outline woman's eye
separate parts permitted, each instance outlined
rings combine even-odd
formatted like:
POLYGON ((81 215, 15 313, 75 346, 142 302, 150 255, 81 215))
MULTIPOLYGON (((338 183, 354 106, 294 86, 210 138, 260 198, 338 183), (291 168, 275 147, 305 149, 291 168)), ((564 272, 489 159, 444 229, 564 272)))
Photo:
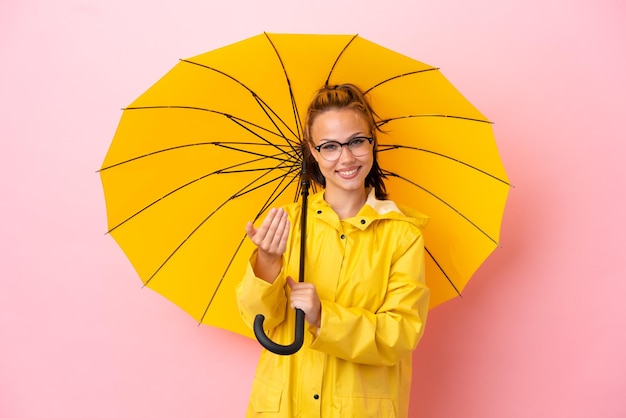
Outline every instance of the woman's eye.
POLYGON ((337 147, 337 145, 335 144, 326 144, 322 146, 322 150, 323 149, 327 151, 332 151, 336 149, 337 147))
POLYGON ((365 139, 361 138, 355 138, 350 141, 349 146, 358 146, 364 143, 365 141, 365 139))

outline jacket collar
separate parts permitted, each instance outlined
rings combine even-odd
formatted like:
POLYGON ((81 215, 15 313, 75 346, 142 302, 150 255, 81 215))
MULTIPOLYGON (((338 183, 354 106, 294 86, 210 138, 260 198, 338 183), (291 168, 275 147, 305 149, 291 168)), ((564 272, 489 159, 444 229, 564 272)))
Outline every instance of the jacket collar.
MULTIPOLYGON (((364 230, 375 221, 388 219, 408 222, 414 225, 420 229, 424 228, 428 222, 429 217, 411 208, 397 205, 394 201, 388 200, 380 200, 376 199, 374 189, 370 189, 366 203, 355 216, 342 221, 359 229, 364 230)), ((330 224, 339 229, 340 221, 337 215, 330 206, 324 199, 324 192, 323 190, 311 196, 309 200, 309 210, 313 211, 315 215, 330 224)))

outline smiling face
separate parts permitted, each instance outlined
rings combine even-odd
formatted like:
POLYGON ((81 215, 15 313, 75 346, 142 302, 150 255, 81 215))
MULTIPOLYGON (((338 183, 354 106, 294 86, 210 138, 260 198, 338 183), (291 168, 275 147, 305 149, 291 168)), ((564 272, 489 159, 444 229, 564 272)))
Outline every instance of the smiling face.
POLYGON ((329 141, 335 141, 341 143, 346 143, 355 137, 370 137, 371 133, 368 124, 358 111, 348 108, 332 109, 319 114, 315 118, 311 126, 310 133, 311 140, 313 144, 309 144, 310 151, 317 162, 320 170, 326 181, 326 194, 337 195, 348 193, 365 193, 365 180, 373 165, 373 147, 369 146, 368 152, 364 156, 356 157, 344 146, 338 160, 330 162, 324 159, 314 147, 329 141))

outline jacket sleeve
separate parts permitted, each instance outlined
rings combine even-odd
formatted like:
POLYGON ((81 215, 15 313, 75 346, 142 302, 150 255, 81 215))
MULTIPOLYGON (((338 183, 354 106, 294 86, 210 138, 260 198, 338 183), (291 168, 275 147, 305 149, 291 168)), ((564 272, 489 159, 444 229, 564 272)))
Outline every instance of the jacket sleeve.
POLYGON ((423 333, 428 310, 430 293, 425 284, 423 235, 416 234, 403 246, 405 250, 395 260, 390 267, 390 274, 384 302, 375 313, 359 307, 344 307, 329 301, 322 301, 321 325, 311 345, 314 349, 352 362, 373 365, 394 365, 414 350, 423 333))
POLYGON ((237 303, 240 314, 245 323, 252 329, 254 321, 257 314, 261 314, 265 316, 264 328, 269 329, 274 328, 284 320, 287 303, 287 299, 284 286, 285 286, 284 270, 281 270, 276 280, 271 284, 255 276, 252 266, 253 266, 256 260, 256 250, 250 259, 245 272, 244 277, 237 287, 236 292, 237 303))

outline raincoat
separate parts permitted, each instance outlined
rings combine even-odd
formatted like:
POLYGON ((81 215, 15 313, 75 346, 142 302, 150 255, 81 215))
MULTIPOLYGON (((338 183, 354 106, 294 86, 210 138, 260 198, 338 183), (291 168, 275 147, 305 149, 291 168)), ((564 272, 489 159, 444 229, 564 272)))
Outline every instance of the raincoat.
MULTIPOLYGON (((306 323, 304 345, 295 355, 284 356, 262 351, 253 383, 247 417, 330 417, 366 418, 407 417, 412 371, 412 353, 423 333, 429 305, 429 291, 424 282, 424 245, 421 229, 427 222, 426 216, 406 208, 399 209, 393 201, 377 201, 372 190, 366 203, 355 217, 341 220, 325 201, 321 192, 309 197, 304 281, 314 283, 321 301, 321 327, 315 328, 306 323)), ((256 277, 253 271, 256 253, 252 255, 245 275, 237 290, 237 301, 242 318, 251 328, 256 314, 264 314, 266 334, 277 344, 291 344, 294 338, 295 316, 289 304, 289 288, 286 282, 287 275, 298 281, 300 250, 300 228, 292 227, 283 260, 283 267, 273 285, 256 277)), ((285 207, 292 225, 300 225, 301 204, 295 203, 285 207)))

